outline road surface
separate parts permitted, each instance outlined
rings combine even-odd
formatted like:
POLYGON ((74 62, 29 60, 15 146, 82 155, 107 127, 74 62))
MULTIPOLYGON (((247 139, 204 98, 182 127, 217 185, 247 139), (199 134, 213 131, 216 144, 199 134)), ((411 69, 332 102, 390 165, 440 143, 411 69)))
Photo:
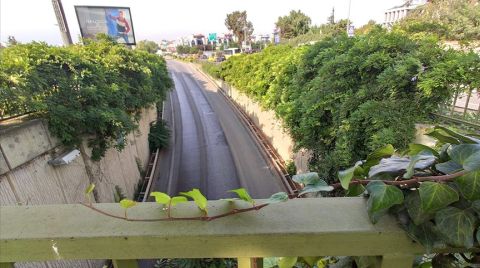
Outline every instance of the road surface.
POLYGON ((153 183, 152 190, 166 192, 171 195, 194 188, 198 188, 210 199, 216 199, 234 196, 228 190, 243 187, 247 189, 253 198, 268 198, 271 194, 285 190, 280 178, 258 145, 253 136, 221 93, 217 92, 217 87, 191 65, 171 60, 167 64, 176 88, 169 93, 164 109, 164 117, 172 131, 170 148, 161 151, 159 158, 159 174, 153 183))

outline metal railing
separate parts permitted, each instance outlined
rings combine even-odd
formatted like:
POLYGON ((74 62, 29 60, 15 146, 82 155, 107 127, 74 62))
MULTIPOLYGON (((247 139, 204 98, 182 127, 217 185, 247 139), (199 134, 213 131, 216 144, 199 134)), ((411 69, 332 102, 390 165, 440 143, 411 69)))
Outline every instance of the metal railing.
POLYGON ((439 117, 444 120, 450 121, 459 124, 463 124, 467 126, 475 128, 480 129, 480 92, 477 90, 472 90, 468 92, 456 92, 452 101, 445 104, 441 106, 437 113, 434 113, 434 115, 439 117))
MULTIPOLYGON (((78 204, 30 206, 0 206, 0 267, 13 267, 13 262, 25 262, 63 260, 102 259, 113 259, 116 267, 137 267, 136 259, 175 258, 238 258, 239 267, 253 267, 253 258, 288 256, 378 256, 378 267, 411 267, 415 256, 425 253, 426 249, 411 240, 400 226, 394 217, 388 215, 381 218, 377 224, 371 223, 366 212, 366 202, 364 198, 313 198, 290 200, 284 203, 272 204, 262 209, 229 216, 210 221, 195 220, 185 221, 154 221, 166 217, 166 212, 160 209, 160 205, 155 203, 141 203, 128 210, 128 218, 133 219, 150 219, 151 221, 128 221, 103 215, 86 206, 78 204)), ((245 202, 210 201, 208 207, 210 216, 221 214, 230 211, 234 208, 245 208, 250 205, 245 202)), ((202 215, 193 202, 180 203, 171 210, 172 217, 193 217, 202 215)), ((116 215, 123 216, 125 211, 117 204, 99 203, 95 207, 116 215)), ((256 200, 257 204, 262 204, 264 200, 256 200)))

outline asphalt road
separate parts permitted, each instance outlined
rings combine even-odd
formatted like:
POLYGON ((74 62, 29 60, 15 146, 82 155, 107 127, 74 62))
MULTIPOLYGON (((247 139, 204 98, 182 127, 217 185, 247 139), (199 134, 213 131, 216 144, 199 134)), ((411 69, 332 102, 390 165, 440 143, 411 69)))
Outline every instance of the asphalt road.
POLYGON ((265 153, 261 151, 253 136, 227 101, 217 90, 216 86, 189 64, 169 60, 168 67, 175 84, 175 88, 169 95, 165 103, 164 117, 172 131, 170 147, 160 153, 158 166, 160 171, 152 186, 152 191, 162 191, 174 196, 179 192, 198 188, 210 199, 217 199, 233 196, 228 190, 243 187, 247 189, 253 198, 268 198, 271 194, 285 190, 280 177, 266 159, 265 153))

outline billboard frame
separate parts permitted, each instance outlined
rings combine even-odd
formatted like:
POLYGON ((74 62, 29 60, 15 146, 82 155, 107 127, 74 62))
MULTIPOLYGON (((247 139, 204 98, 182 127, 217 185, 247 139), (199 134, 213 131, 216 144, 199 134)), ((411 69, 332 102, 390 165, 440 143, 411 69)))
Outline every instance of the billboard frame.
POLYGON ((80 32, 82 39, 86 38, 82 29, 78 13, 78 8, 94 8, 113 9, 128 9, 129 15, 130 15, 131 29, 133 38, 133 42, 129 43, 119 43, 130 46, 134 46, 136 45, 136 41, 135 32, 133 24, 133 18, 130 7, 112 6, 103 6, 83 5, 74 5, 74 7, 80 32))

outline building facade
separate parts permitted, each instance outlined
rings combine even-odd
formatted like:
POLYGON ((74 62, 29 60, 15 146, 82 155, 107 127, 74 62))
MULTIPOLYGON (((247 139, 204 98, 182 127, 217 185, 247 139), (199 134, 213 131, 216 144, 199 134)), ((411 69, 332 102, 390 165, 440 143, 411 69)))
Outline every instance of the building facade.
POLYGON ((385 16, 384 23, 383 25, 388 28, 389 28, 395 23, 407 16, 411 11, 419 6, 423 5, 430 1, 426 0, 407 0, 404 4, 389 9, 385 11, 385 16))

